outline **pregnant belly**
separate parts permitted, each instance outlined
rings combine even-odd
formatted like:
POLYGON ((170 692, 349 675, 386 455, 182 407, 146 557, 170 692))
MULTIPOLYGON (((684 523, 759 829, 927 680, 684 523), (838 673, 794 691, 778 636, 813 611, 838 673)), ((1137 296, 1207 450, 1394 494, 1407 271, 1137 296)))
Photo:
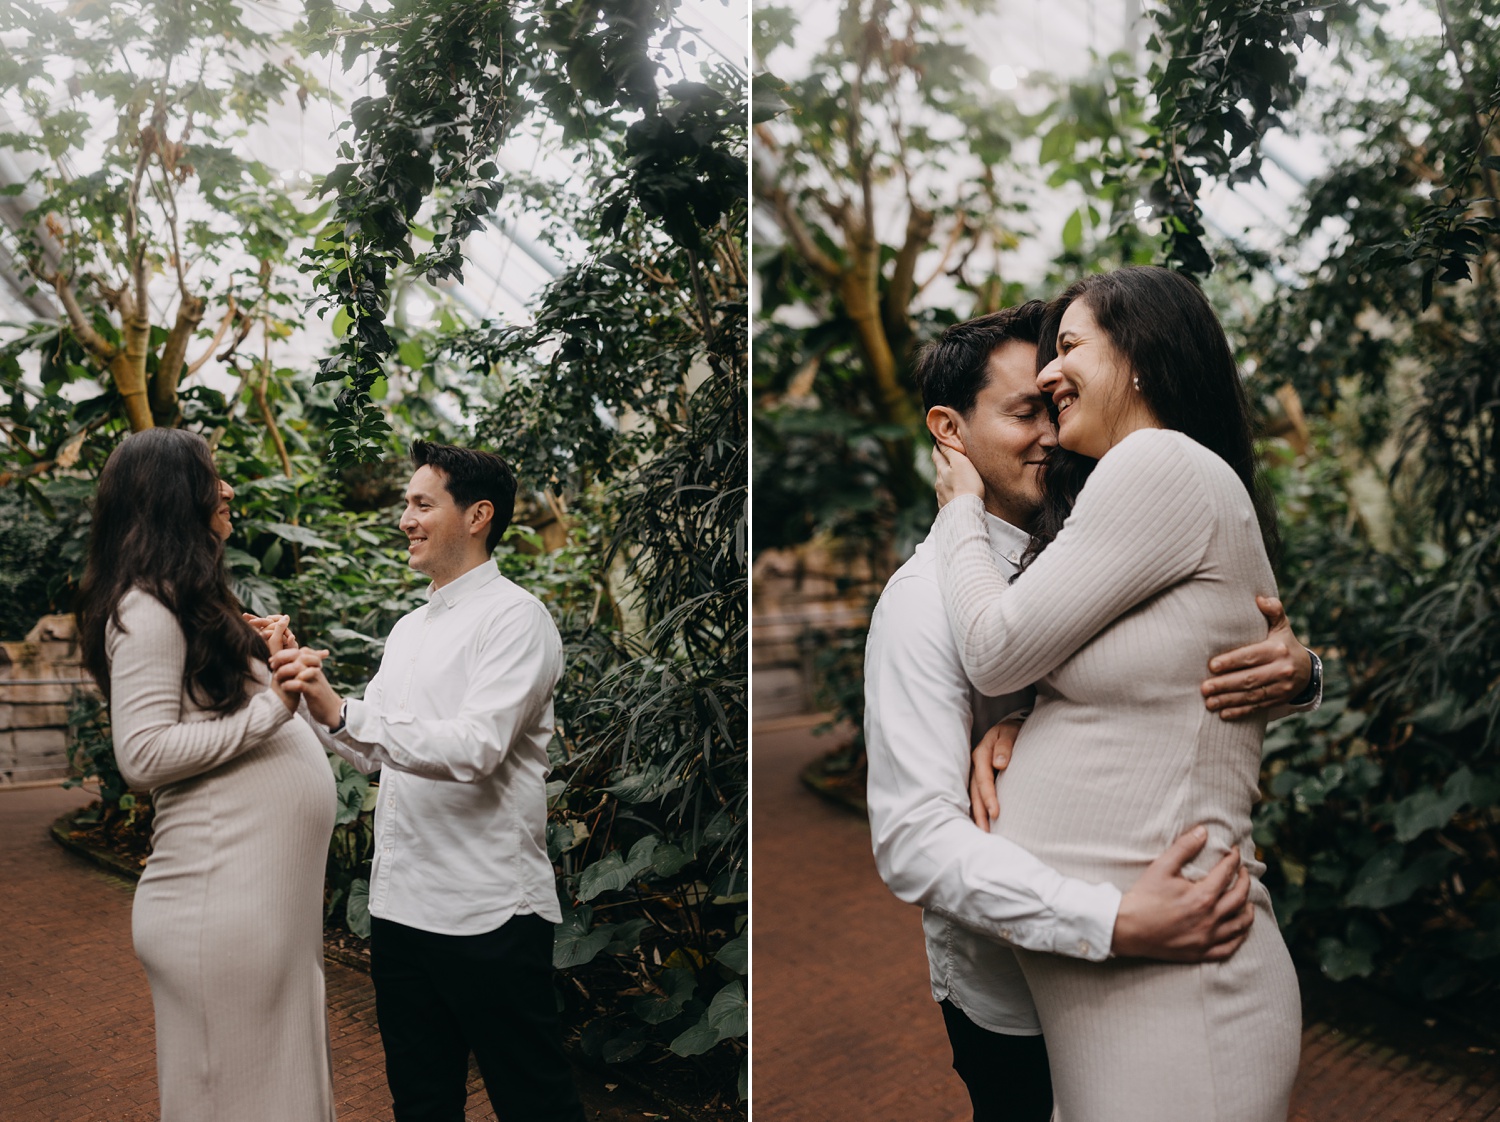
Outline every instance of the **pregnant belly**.
POLYGON ((1160 734, 1154 741, 1124 738, 1101 723, 1056 720, 1039 711, 1027 723, 1009 766, 999 781, 1000 814, 997 830, 1064 874, 1096 881, 1108 881, 1125 890, 1178 833, 1190 805, 1195 744, 1160 734))
POLYGON ((223 767, 157 792, 152 854, 145 878, 247 875, 268 868, 294 878, 313 865, 320 877, 336 811, 334 781, 327 760, 311 731, 294 721, 262 744, 223 767))

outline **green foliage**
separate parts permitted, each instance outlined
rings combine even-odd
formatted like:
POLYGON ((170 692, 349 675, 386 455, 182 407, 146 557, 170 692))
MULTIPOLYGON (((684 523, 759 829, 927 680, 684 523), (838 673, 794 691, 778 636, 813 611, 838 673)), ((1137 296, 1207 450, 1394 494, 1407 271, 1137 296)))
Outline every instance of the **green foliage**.
POLYGON ((46 603, 48 578, 52 566, 50 558, 56 549, 61 532, 56 523, 46 518, 34 503, 13 489, 0 491, 0 525, 6 529, 0 536, 0 637, 12 640, 22 639, 39 617, 38 606, 46 603))
POLYGON ((80 825, 98 824, 111 833, 149 830, 153 809, 149 794, 130 791, 116 764, 107 709, 98 694, 91 690, 75 690, 68 711, 69 735, 68 758, 73 774, 62 783, 65 788, 77 788, 86 780, 97 780, 101 804, 80 814, 75 820, 80 825))
POLYGON ((323 180, 322 193, 338 192, 334 219, 303 258, 320 292, 316 303, 349 324, 336 354, 320 363, 318 380, 346 380, 330 451, 338 462, 373 459, 384 439, 383 421, 368 396, 396 345, 385 326, 390 278, 402 264, 431 281, 461 277, 463 240, 496 208, 504 189, 492 154, 513 125, 539 111, 560 126, 565 142, 593 150, 612 150, 615 162, 600 181, 599 232, 611 238, 635 207, 693 258, 707 247, 703 235, 743 198, 744 154, 721 142, 737 102, 712 84, 679 81, 662 91, 654 49, 675 46, 682 29, 673 27, 673 5, 647 2, 568 4, 550 0, 514 7, 473 0, 436 5, 406 0, 378 16, 365 4, 352 17, 322 0, 309 5, 307 43, 313 51, 341 50, 345 68, 370 53, 387 93, 356 101, 351 109, 351 139, 340 146, 341 163, 323 180), (412 249, 416 217, 431 195, 431 248, 419 256, 412 249))
POLYGON ((287 297, 276 289, 275 269, 312 222, 264 167, 237 155, 231 141, 243 127, 264 121, 268 107, 294 91, 305 101, 317 84, 284 56, 284 43, 247 25, 234 0, 207 0, 189 5, 154 0, 78 5, 63 11, 20 0, 5 7, 0 28, 9 33, 0 55, 0 87, 22 108, 17 130, 0 136, 21 176, 6 186, 16 212, 4 230, 5 249, 20 271, 32 309, 52 322, 10 332, 0 356, 0 386, 10 392, 12 431, 21 434, 6 455, 26 474, 72 464, 89 433, 127 418, 132 430, 182 422, 179 384, 205 316, 241 323, 277 318, 287 297), (28 352, 41 367, 47 423, 37 425, 15 359, 28 352), (73 382, 98 383, 104 392, 76 403, 58 389, 73 382))
POLYGON ((1278 0, 1249 3, 1242 0, 1169 0, 1150 9, 1157 27, 1146 47, 1160 56, 1148 71, 1156 108, 1140 154, 1138 171, 1149 184, 1147 196, 1161 220, 1165 243, 1164 262, 1191 275, 1204 276, 1214 268, 1213 256, 1203 244, 1205 232, 1197 199, 1205 177, 1233 184, 1260 177, 1262 139, 1298 101, 1307 81, 1297 71, 1295 53, 1310 39, 1327 45, 1331 23, 1351 18, 1351 5, 1335 0, 1278 0))

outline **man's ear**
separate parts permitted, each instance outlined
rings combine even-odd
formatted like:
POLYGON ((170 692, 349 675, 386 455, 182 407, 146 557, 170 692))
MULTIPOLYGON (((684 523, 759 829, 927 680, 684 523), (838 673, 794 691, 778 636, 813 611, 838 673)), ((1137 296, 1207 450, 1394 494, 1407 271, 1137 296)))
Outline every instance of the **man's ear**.
POLYGON ((481 499, 470 505, 467 511, 468 521, 468 530, 471 536, 483 537, 487 535, 494 516, 494 506, 489 500, 481 499))
POLYGON ((935 441, 942 446, 967 455, 961 431, 961 416, 954 408, 943 406, 933 406, 926 415, 926 424, 935 441))

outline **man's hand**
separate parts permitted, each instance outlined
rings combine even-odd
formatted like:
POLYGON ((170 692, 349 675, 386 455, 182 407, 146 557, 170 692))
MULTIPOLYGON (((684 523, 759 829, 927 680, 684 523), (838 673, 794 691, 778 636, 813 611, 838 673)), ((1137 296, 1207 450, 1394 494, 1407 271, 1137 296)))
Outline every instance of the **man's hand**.
POLYGON ((269 648, 270 654, 274 655, 283 649, 290 649, 298 647, 298 642, 290 629, 289 616, 282 614, 261 618, 245 611, 241 617, 254 628, 269 648))
POLYGON ((282 649, 272 656, 270 663, 274 684, 294 699, 300 697, 307 701, 310 714, 320 723, 331 729, 339 724, 343 700, 333 691, 322 670, 322 662, 330 653, 326 650, 315 650, 308 648, 282 649))
POLYGON ((1233 720, 1260 710, 1275 708, 1306 690, 1312 675, 1311 657, 1293 633, 1280 601, 1274 597, 1257 596, 1256 604, 1269 623, 1268 639, 1214 657, 1207 664, 1212 675, 1201 686, 1207 708, 1226 720, 1233 720))
POLYGON ((1235 952, 1247 937, 1254 912, 1248 902, 1251 874, 1241 866, 1239 852, 1228 852, 1201 881, 1190 881, 1182 875, 1182 867, 1202 850, 1207 840, 1207 830, 1200 825, 1178 837, 1166 851, 1153 862, 1121 900, 1111 947, 1113 955, 1179 962, 1223 961, 1235 952))
POLYGON ((1000 810, 996 786, 996 775, 1008 766, 1022 721, 1005 720, 992 727, 972 751, 969 790, 971 801, 971 817, 981 830, 989 832, 991 823, 998 817, 1000 810))

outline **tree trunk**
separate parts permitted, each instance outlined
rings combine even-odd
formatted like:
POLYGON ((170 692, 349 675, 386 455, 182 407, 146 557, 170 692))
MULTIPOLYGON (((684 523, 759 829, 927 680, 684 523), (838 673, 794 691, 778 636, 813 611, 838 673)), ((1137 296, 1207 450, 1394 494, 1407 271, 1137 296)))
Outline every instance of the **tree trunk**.
POLYGON ((179 383, 185 364, 187 347, 192 335, 201 322, 207 303, 199 297, 184 295, 179 302, 176 320, 163 348, 158 367, 150 387, 150 407, 154 422, 157 426, 172 427, 179 422, 181 415, 177 395, 179 383))
POLYGON ((124 333, 126 346, 115 355, 110 364, 110 371, 117 390, 121 395, 132 433, 155 427, 148 396, 145 371, 150 331, 149 318, 132 315, 125 318, 124 333))

